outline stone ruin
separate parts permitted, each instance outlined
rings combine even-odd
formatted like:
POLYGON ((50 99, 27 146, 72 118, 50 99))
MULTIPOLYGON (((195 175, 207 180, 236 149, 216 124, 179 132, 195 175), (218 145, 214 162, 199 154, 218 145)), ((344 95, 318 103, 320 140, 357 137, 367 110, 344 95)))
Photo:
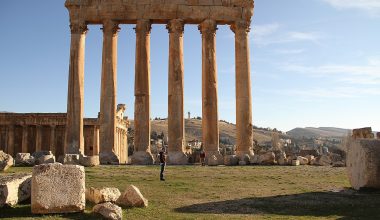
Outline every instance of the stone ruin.
MULTIPOLYGON (((380 189, 380 139, 374 139, 374 134, 372 133, 372 129, 367 127, 368 128, 354 129, 351 139, 347 145, 347 169, 350 182, 352 187, 357 190, 365 188, 371 188, 380 189)), ((379 136, 379 133, 376 134, 379 136)))

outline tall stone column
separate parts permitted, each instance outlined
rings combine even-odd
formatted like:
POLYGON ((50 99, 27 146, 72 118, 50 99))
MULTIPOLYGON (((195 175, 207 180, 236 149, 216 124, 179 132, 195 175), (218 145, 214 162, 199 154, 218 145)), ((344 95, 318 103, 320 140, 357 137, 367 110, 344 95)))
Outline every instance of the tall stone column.
POLYGON ((55 137, 56 125, 51 125, 50 128, 50 144, 49 148, 51 152, 52 151, 53 154, 56 155, 55 152, 56 149, 55 148, 56 144, 55 146, 55 137))
POLYGON ((68 94, 67 107, 67 117, 65 149, 65 153, 69 154, 73 154, 84 153, 83 121, 84 109, 84 67, 85 45, 85 38, 87 30, 87 25, 83 22, 75 22, 70 24, 71 32, 70 64, 69 67, 68 94))
POLYGON ((150 133, 151 129, 150 124, 150 38, 151 24, 149 20, 138 20, 135 28, 136 36, 136 53, 135 76, 135 100, 134 123, 135 132, 134 137, 134 153, 132 159, 133 164, 147 165, 155 163, 150 149, 150 133))
POLYGON ((13 158, 15 151, 15 147, 14 143, 15 137, 15 127, 14 125, 10 125, 8 126, 7 139, 7 153, 11 155, 13 158))
POLYGON ((218 115, 217 77, 216 52, 216 37, 217 23, 213 20, 206 20, 199 25, 199 29, 202 35, 202 138, 207 160, 209 165, 223 164, 223 158, 219 151, 219 138, 218 115))
MULTIPOLYGON (((22 153, 28 153, 28 130, 28 126, 27 125, 23 125, 22 128, 23 128, 22 133, 22 153)), ((33 153, 34 152, 29 152, 29 153, 33 153)))
POLYGON ((235 53, 236 75, 236 116, 237 140, 236 144, 237 148, 237 154, 241 161, 246 156, 244 155, 253 156, 253 137, 252 114, 251 80, 250 73, 249 43, 248 34, 250 30, 250 23, 246 21, 237 21, 235 24, 231 25, 231 29, 235 34, 235 53))
POLYGON ((117 139, 115 135, 116 131, 116 102, 117 80, 117 43, 119 27, 117 23, 111 20, 107 20, 103 22, 103 44, 102 67, 101 89, 100 108, 100 164, 118 164, 119 162, 116 151, 116 143, 117 139))
POLYGON ((169 32, 169 58, 168 101, 168 163, 178 165, 183 164, 187 164, 188 160, 186 155, 184 153, 185 131, 184 122, 184 70, 183 47, 183 42, 184 22, 180 19, 176 19, 169 21, 167 28, 169 32))
POLYGON ((42 127, 41 125, 37 125, 36 128, 36 147, 35 151, 38 152, 38 151, 42 151, 42 127))
POLYGON ((98 126, 93 126, 94 130, 93 131, 93 155, 91 156, 98 155, 99 155, 99 130, 98 126))

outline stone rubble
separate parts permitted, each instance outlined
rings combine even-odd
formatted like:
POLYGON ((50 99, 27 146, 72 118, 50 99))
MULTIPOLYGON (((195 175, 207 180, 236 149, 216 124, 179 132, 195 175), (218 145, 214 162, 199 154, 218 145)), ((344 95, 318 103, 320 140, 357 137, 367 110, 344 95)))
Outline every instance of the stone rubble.
POLYGON ((116 203, 121 206, 124 207, 147 207, 148 205, 148 200, 142 195, 140 191, 136 186, 132 185, 129 185, 123 194, 120 196, 116 203))
POLYGON ((108 187, 101 188, 97 188, 91 187, 88 189, 86 189, 86 200, 95 204, 103 203, 108 202, 116 202, 116 200, 120 197, 121 193, 120 193, 119 189, 115 188, 106 188, 108 187))
POLYGON ((32 175, 28 174, 11 174, 13 175, 4 176, 0 176, 0 207, 2 207, 6 205, 9 206, 14 206, 19 203, 27 200, 30 199, 31 195, 31 179, 32 175))
POLYGON ((98 204, 93 207, 93 213, 96 213, 102 215, 105 219, 114 220, 121 220, 122 218, 122 208, 110 202, 108 202, 104 203, 98 204))
POLYGON ((4 171, 8 169, 12 166, 14 165, 14 160, 12 156, 3 152, 4 151, 0 151, 0 171, 4 171))

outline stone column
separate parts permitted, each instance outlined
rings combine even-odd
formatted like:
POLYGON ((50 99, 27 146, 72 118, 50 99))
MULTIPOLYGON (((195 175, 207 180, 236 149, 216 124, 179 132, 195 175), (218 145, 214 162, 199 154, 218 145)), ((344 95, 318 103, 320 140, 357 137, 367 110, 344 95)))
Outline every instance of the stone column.
POLYGON ((93 156, 95 155, 99 155, 99 128, 96 126, 94 126, 93 137, 93 156))
POLYGON ((134 137, 134 153, 132 159, 133 164, 147 165, 155 163, 150 149, 150 133, 151 129, 150 124, 150 38, 151 24, 149 20, 138 20, 135 28, 136 34, 136 53, 135 76, 135 100, 134 123, 135 132, 134 137))
MULTIPOLYGON (((22 128, 23 128, 22 135, 22 153, 28 153, 28 130, 28 126, 27 125, 23 125, 22 128)), ((29 152, 29 153, 33 153, 34 152, 29 152)))
POLYGON ((101 88, 100 109, 100 164, 117 164, 120 163, 115 150, 116 144, 116 102, 117 80, 117 41, 119 28, 118 23, 111 20, 107 20, 103 22, 103 45, 102 68, 101 88))
POLYGON ((71 40, 70 57, 69 74, 68 89, 67 112, 67 117, 65 149, 65 153, 72 154, 84 153, 83 121, 84 107, 84 67, 85 45, 85 38, 87 30, 87 25, 83 22, 77 22, 75 23, 71 23, 70 27, 71 29, 71 40))
POLYGON ((51 152, 52 151, 53 154, 56 155, 55 150, 55 135, 56 125, 51 125, 50 128, 50 144, 49 148, 51 152))
POLYGON ((243 160, 245 155, 253 156, 253 137, 252 114, 251 80, 250 73, 249 43, 248 34, 250 30, 250 23, 246 21, 237 21, 235 24, 231 25, 231 29, 235 34, 235 52, 236 74, 236 116, 237 140, 236 144, 237 148, 237 154, 241 161, 243 160))
POLYGON ((209 165, 223 164, 223 158, 219 151, 219 138, 218 115, 217 79, 216 50, 216 35, 217 26, 215 20, 206 20, 199 25, 199 29, 202 35, 202 138, 203 144, 206 154, 206 158, 209 165))
POLYGON ((38 151, 42 151, 42 127, 41 125, 37 125, 36 128, 36 147, 35 151, 38 152, 38 151))
POLYGON ((168 101, 169 106, 168 107, 168 163, 178 165, 183 164, 187 164, 188 160, 186 155, 184 153, 185 131, 184 124, 184 104, 183 100, 184 92, 184 71, 183 48, 183 42, 184 22, 180 19, 176 19, 169 21, 167 28, 169 32, 169 58, 168 101))
POLYGON ((10 125, 8 126, 7 139, 7 153, 13 157, 15 152, 14 138, 15 134, 15 127, 14 125, 10 125))

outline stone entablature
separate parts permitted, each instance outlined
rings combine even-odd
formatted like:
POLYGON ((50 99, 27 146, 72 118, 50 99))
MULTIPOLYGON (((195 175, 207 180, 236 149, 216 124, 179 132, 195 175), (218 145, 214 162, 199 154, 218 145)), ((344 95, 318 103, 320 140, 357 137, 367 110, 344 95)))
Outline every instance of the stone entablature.
POLYGON ((236 21, 241 20, 250 21, 253 14, 254 0, 67 0, 65 6, 69 9, 70 13, 71 22, 82 20, 89 24, 102 24, 105 19, 114 20, 121 24, 135 24, 137 20, 144 19, 149 19, 152 23, 165 24, 174 19, 182 19, 187 24, 199 24, 207 19, 212 19, 218 24, 232 24, 236 21))

